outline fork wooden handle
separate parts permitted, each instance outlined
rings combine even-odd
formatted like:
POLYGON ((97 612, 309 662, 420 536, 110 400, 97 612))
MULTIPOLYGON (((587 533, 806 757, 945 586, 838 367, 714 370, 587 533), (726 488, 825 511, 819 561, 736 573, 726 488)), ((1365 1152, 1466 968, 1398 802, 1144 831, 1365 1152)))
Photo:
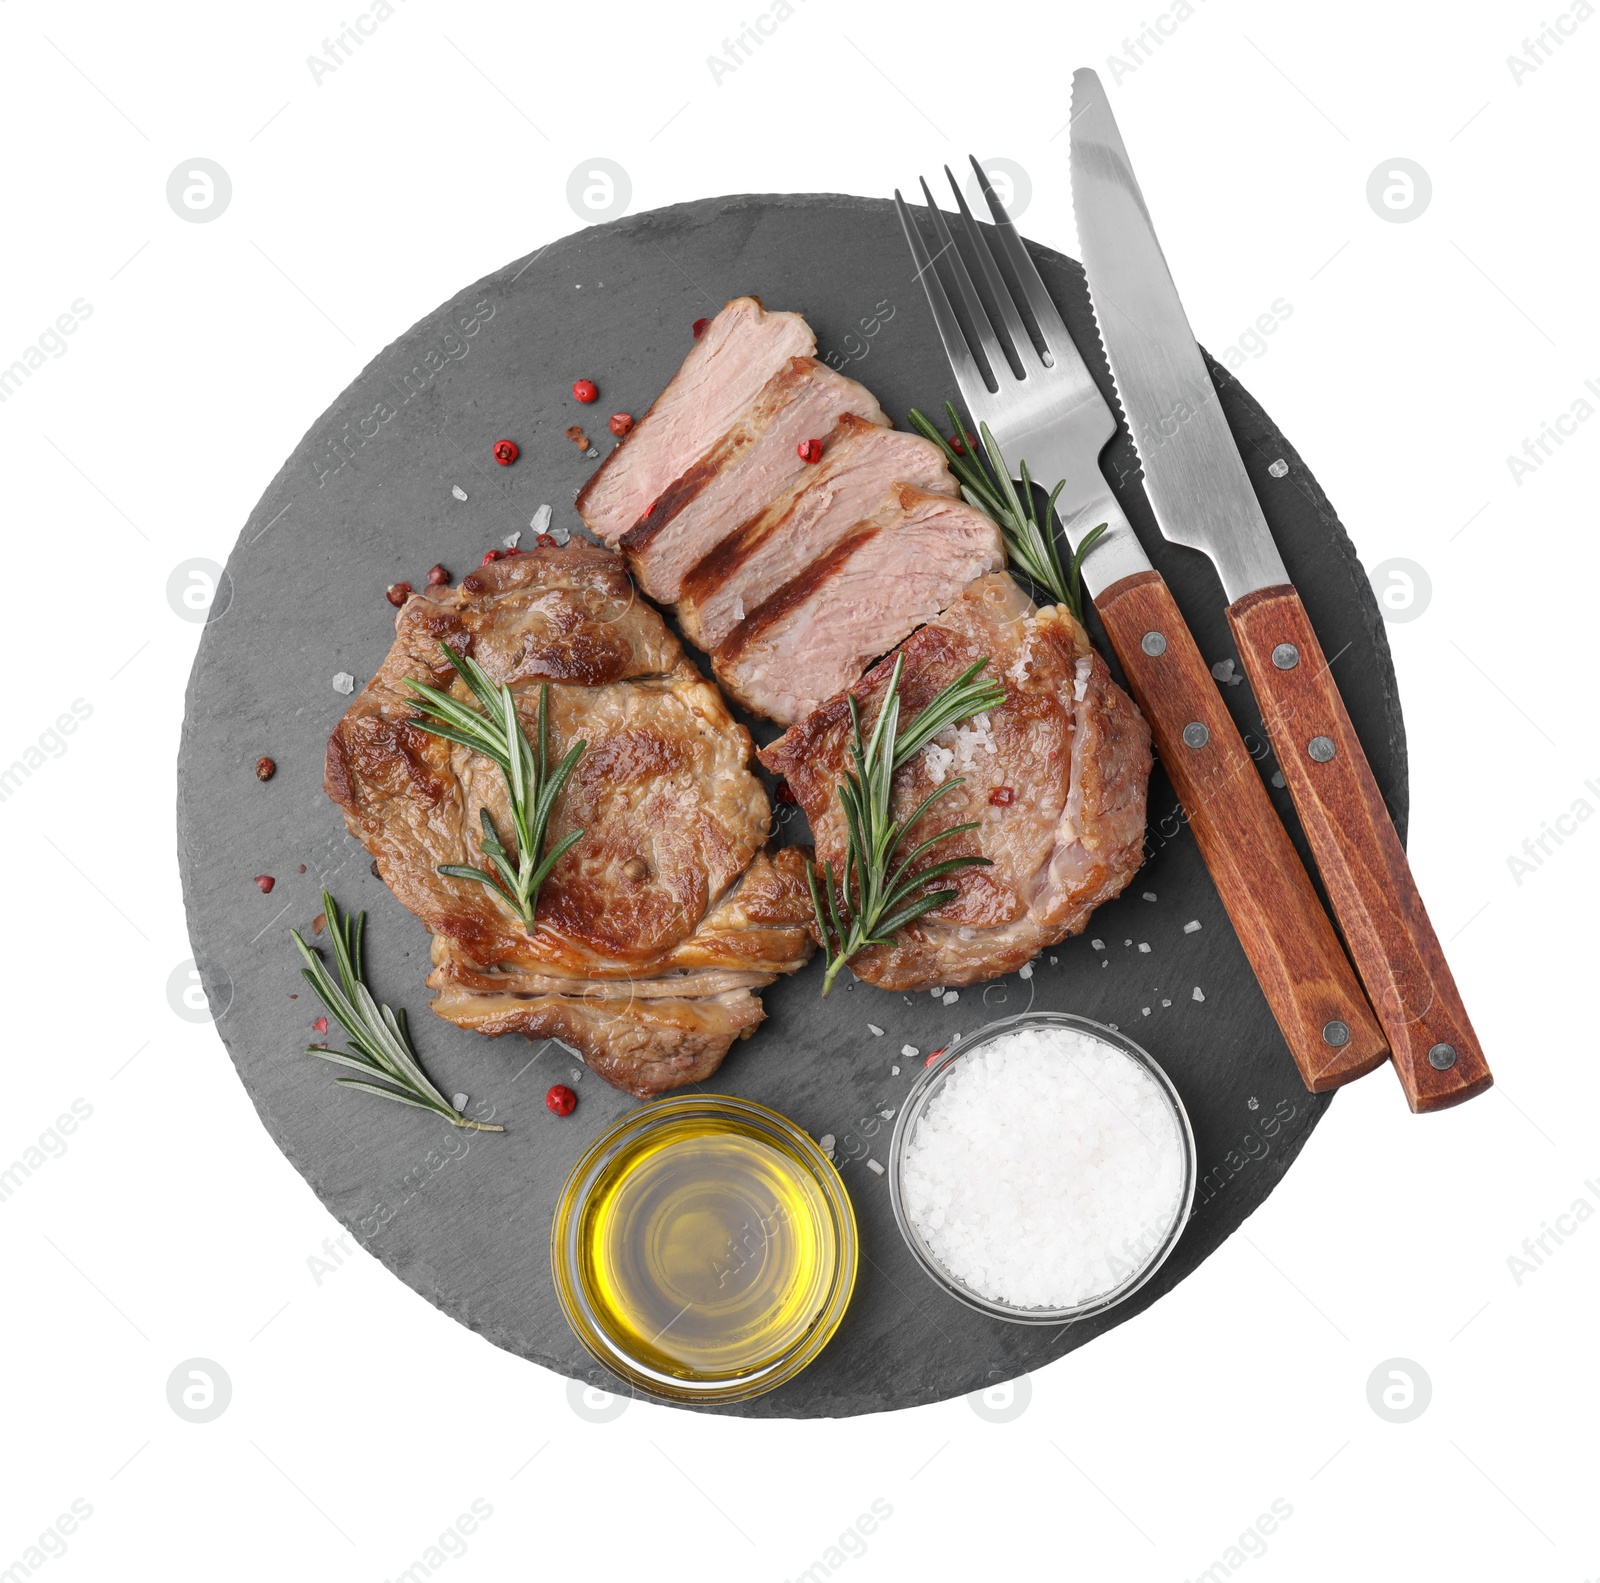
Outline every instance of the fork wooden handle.
POLYGON ((1232 923, 1308 1090, 1321 1093, 1363 1075, 1386 1060, 1386 1043, 1304 868, 1166 583, 1152 569, 1125 577, 1102 592, 1094 602, 1135 696, 1152 729, 1156 746, 1232 923))
POLYGON ((1492 1077, 1418 890, 1396 832, 1299 595, 1288 585, 1253 591, 1228 610, 1237 646, 1344 937, 1390 1044, 1396 1069, 1413 1112, 1431 1111, 1458 1103, 1491 1086, 1492 1077))

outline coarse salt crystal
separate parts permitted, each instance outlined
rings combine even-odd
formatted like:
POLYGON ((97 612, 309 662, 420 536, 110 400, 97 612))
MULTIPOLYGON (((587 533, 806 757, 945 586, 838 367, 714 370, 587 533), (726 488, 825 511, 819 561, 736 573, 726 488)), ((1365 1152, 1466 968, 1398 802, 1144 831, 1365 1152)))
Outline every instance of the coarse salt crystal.
POLYGON ((1147 942, 1140 942, 1138 948, 1141 953, 1146 954, 1150 954, 1151 948, 1147 942))
POLYGON ((522 530, 516 530, 505 538, 502 542, 507 549, 518 547, 522 530))
POLYGON ((1153 903, 1157 901, 1157 897, 1156 893, 1146 891, 1142 893, 1143 900, 1153 903))
POLYGON ((464 1093, 458 1093, 452 1096, 452 1102, 455 1109, 459 1112, 463 1112, 468 1102, 468 1095, 464 1093))
POLYGON ((1172 1006, 1172 1001, 1168 998, 1163 998, 1160 1003, 1164 1008, 1172 1006))
POLYGON ((824 1134, 818 1140, 819 1146, 825 1151, 832 1151, 835 1145, 835 1137, 831 1134, 824 1134))
POLYGON ((892 1065, 890 1069, 891 1076, 897 1076, 900 1074, 901 1068, 897 1065, 892 1065))
POLYGON ((948 1006, 957 1003, 960 998, 958 992, 952 990, 943 994, 942 999, 942 1004, 948 1006))
POLYGON ((1082 702, 1086 695, 1087 687, 1092 671, 1092 660, 1087 657, 1081 657, 1075 663, 1074 702, 1082 702))
POLYGON ((352 694, 354 687, 354 676, 347 672, 339 672, 332 677, 332 686, 335 691, 344 695, 352 694))
POLYGON ((868 1026, 870 1032, 875 1036, 883 1036, 884 1029, 874 1024, 869 1023, 868 1026))
POLYGON ((529 527, 536 535, 548 531, 553 512, 552 506, 548 504, 541 504, 536 511, 530 521, 529 527))
POLYGON ((909 1044, 902 1045, 901 1055, 909 1059, 916 1058, 920 1053, 918 1048, 909 1044))
POLYGON ((895 1113, 893 1108, 882 1110, 878 1113, 881 1119, 888 1120, 892 1119, 895 1113))
POLYGON ((1147 1006, 1142 1008, 1142 1015, 1148 1017, 1151 1013, 1151 1008, 1147 1006))
POLYGON ((468 499, 467 493, 460 485, 453 485, 451 491, 452 495, 459 501, 464 501, 468 499))
POLYGON ((1199 931, 1202 926, 1199 920, 1191 920, 1183 926, 1183 932, 1187 934, 1199 931))
POLYGON ((921 1113, 905 1151, 901 1179, 905 1212, 933 1257, 953 1278, 981 1296, 1019 1307, 1069 1308, 1123 1286, 1159 1249, 1183 1210, 1184 1150, 1179 1125, 1166 1092, 1142 1065, 1116 1047, 1079 1030, 1023 1028, 1003 1035, 953 1064, 921 1113))
POLYGON ((1105 950, 1105 942, 1100 939, 1093 939, 1090 943, 1092 949, 1097 952, 1105 950))
POLYGON ((1056 965, 1058 961, 1057 956, 1053 955, 1048 958, 1050 965, 1056 965))
POLYGON ((1199 986, 1195 986, 1192 993, 1192 999, 1196 1002, 1204 1002, 1206 998, 1203 992, 1199 986))
POLYGON ((867 1166, 876 1174, 881 1175, 885 1174, 884 1167, 873 1158, 869 1157, 866 1161, 867 1166))
POLYGON ((934 998, 938 998, 942 996, 944 992, 943 985, 930 989, 929 993, 934 998))
POLYGON ((1030 980, 1033 975, 1033 964, 1027 963, 1018 968, 1018 977, 1024 981, 1030 980))

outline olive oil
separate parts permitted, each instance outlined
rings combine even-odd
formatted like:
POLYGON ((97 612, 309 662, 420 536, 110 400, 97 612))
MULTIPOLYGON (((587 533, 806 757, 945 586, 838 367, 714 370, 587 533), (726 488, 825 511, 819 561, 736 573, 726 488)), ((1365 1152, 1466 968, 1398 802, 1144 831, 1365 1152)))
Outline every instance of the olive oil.
POLYGON ((580 1211, 575 1252, 596 1325, 621 1354, 662 1375, 684 1380, 716 1381, 756 1375, 791 1355, 831 1307, 841 1258, 834 1217, 814 1174, 789 1152, 738 1122, 700 1110, 633 1136, 613 1155, 580 1211))

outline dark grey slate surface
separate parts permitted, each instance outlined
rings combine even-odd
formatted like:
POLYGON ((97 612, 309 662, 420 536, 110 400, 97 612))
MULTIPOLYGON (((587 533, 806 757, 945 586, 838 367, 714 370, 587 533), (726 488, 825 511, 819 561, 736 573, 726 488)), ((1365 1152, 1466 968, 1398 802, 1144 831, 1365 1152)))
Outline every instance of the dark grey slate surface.
MULTIPOLYGON (((329 682, 342 669, 364 684, 392 641, 385 587, 443 561, 458 577, 549 501, 558 525, 577 527, 571 499, 595 466, 562 433, 580 421, 604 451, 611 411, 642 412, 689 348, 691 322, 743 291, 807 314, 821 343, 902 422, 910 405, 936 409, 952 385, 889 203, 830 195, 715 198, 628 218, 566 238, 462 291, 388 347, 313 426, 240 534, 190 681, 180 758, 179 855, 194 951, 223 1014, 216 1026, 268 1131, 333 1212, 413 1289, 498 1345, 580 1380, 616 1388, 571 1337, 556 1306, 548 1265, 549 1220, 559 1186, 585 1143, 634 1102, 585 1075, 573 1118, 551 1117, 542 1096, 575 1065, 560 1048, 470 1036, 427 1015, 427 934, 376 879, 320 788, 324 740, 347 703, 329 682), (369 973, 379 997, 409 1007, 422 1058, 447 1093, 465 1091, 511 1129, 502 1137, 460 1133, 422 1114, 331 1087, 331 1068, 300 1055, 318 1007, 305 993, 285 930, 310 925, 325 881, 345 908, 368 910, 369 973), (504 470, 489 455, 496 438, 516 439, 523 459, 504 470), (577 376, 598 381, 600 402, 579 408, 568 391, 577 376), (280 765, 271 783, 257 783, 252 766, 264 752, 280 765), (279 881, 267 897, 250 880, 263 871, 279 881)), ((940 1400, 1036 1369, 1153 1303, 1219 1246, 1279 1181, 1329 1102, 1305 1094, 1158 768, 1150 789, 1150 859, 1125 896, 1096 915, 1088 936, 1065 943, 1034 974, 964 991, 953 1007, 856 986, 821 1002, 817 966, 766 992, 769 1021, 706 1086, 759 1099, 850 1153, 885 1155, 894 1110, 922 1063, 898 1054, 907 1042, 924 1052, 1031 1004, 1120 1024, 1164 1063, 1190 1108, 1204 1181, 1182 1243, 1157 1279, 1117 1314, 1058 1333, 992 1322, 940 1294, 914 1265, 892 1225, 886 1182, 857 1158, 842 1166, 860 1221, 864 1253, 855 1301, 833 1345, 797 1382, 729 1411, 754 1416, 844 1416, 940 1400)), ((1364 574, 1334 513, 1296 454, 1241 386, 1218 370, 1224 408, 1397 821, 1406 818, 1405 738, 1383 627, 1364 574)), ((1121 489, 1123 504, 1184 607, 1208 661, 1233 657, 1220 591, 1207 560, 1159 540, 1136 484, 1121 489)), ((1093 346, 1080 267, 1038 247, 1033 250, 1080 344, 1093 346)), ((1260 728, 1247 685, 1222 688, 1243 729, 1260 728)), ((1113 480, 1133 471, 1125 436, 1107 458, 1113 480)))

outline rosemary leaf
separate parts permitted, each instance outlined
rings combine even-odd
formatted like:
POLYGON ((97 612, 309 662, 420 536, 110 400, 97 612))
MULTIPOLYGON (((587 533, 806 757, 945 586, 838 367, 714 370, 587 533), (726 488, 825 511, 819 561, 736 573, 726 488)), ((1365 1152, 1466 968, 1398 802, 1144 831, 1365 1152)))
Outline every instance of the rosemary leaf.
POLYGON ((548 684, 540 684, 536 750, 523 728, 510 687, 495 683, 479 663, 441 641, 440 647, 482 708, 480 713, 444 691, 412 679, 406 680, 423 714, 415 723, 428 733, 487 757, 500 768, 510 804, 514 852, 497 830, 488 809, 480 809, 482 835, 479 845, 495 872, 467 865, 439 865, 439 874, 479 882, 516 912, 528 930, 534 927, 539 889, 559 858, 585 834, 582 829, 569 833, 550 854, 543 854, 554 803, 588 744, 580 739, 552 771, 548 766, 548 684))
MULTIPOLYGON (((1031 582, 1069 609, 1077 620, 1082 621, 1081 563, 1108 528, 1104 522, 1086 533, 1064 567, 1054 528, 1056 503, 1065 482, 1056 484, 1041 515, 1026 461, 1019 464, 1022 487, 1019 491, 997 441, 986 424, 980 424, 984 457, 972 446, 967 455, 957 454, 941 431, 921 412, 913 408, 907 418, 913 428, 940 448, 968 503, 992 518, 1000 529, 1010 556, 1031 582)), ((952 402, 945 406, 954 433, 967 433, 952 402)))
POLYGON ((321 1045, 308 1046, 306 1053, 328 1062, 362 1071, 378 1081, 336 1078, 335 1083, 433 1112, 461 1128, 489 1132, 504 1132, 501 1126, 468 1119, 451 1104, 425 1074, 411 1044, 406 1015, 376 1003, 362 976, 361 947, 366 914, 342 917, 330 892, 322 891, 323 910, 339 976, 336 983, 319 956, 294 929, 289 931, 305 964, 301 974, 349 1037, 355 1051, 337 1051, 321 1045))
POLYGON ((979 856, 954 856, 912 874, 914 863, 939 842, 978 826, 969 822, 941 831, 902 853, 903 839, 937 800, 963 783, 960 777, 943 782, 902 821, 891 817, 894 773, 939 732, 953 724, 999 706, 1006 694, 1003 685, 979 679, 988 659, 979 660, 943 688, 901 734, 899 727, 903 655, 897 657, 872 728, 864 739, 856 698, 849 697, 852 768, 837 789, 846 828, 846 851, 842 874, 836 877, 831 861, 824 864, 822 889, 809 866, 807 875, 814 916, 826 959, 823 994, 827 996, 839 971, 864 947, 887 944, 901 927, 956 896, 955 890, 926 891, 927 884, 942 875, 992 861, 979 856))

